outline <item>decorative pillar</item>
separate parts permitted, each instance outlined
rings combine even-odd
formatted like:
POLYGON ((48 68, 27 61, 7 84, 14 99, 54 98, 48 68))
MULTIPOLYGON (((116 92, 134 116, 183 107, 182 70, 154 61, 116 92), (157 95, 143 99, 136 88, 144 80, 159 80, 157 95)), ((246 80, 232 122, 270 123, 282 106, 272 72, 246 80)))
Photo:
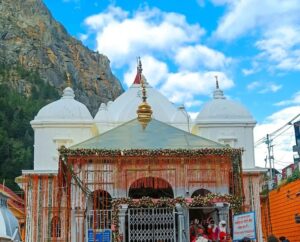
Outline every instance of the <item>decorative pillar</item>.
POLYGON ((128 204, 122 204, 119 212, 119 233, 121 237, 122 235, 122 241, 125 242, 126 240, 126 228, 125 224, 126 220, 126 213, 128 208, 128 204))
POLYGON ((178 242, 189 242, 189 240, 188 227, 186 226, 188 218, 187 216, 184 216, 185 214, 184 208, 179 204, 177 202, 176 207, 176 208, 178 216, 178 242))

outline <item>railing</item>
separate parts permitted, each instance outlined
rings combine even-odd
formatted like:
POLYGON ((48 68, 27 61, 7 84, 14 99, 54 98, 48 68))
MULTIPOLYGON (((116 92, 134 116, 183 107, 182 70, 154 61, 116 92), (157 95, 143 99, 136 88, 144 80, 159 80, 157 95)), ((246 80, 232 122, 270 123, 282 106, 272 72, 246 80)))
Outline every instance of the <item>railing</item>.
POLYGON ((111 229, 112 219, 112 210, 89 210, 87 216, 87 223, 88 229, 111 229))

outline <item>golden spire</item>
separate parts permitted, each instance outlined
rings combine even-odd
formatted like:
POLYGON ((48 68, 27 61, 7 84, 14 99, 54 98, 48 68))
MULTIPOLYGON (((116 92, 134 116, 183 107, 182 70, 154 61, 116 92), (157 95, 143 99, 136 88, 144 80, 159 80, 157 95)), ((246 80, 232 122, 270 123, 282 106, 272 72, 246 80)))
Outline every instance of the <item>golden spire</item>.
POLYGON ((69 73, 67 71, 66 73, 67 78, 66 83, 67 87, 71 87, 71 77, 69 73))
POLYGON ((144 78, 142 78, 142 67, 141 62, 139 57, 138 59, 138 69, 140 70, 138 73, 140 76, 142 91, 142 102, 139 106, 137 112, 138 117, 137 118, 138 120, 141 124, 143 128, 144 129, 145 129, 150 121, 151 121, 152 111, 151 107, 147 102, 146 88, 145 85, 144 78))

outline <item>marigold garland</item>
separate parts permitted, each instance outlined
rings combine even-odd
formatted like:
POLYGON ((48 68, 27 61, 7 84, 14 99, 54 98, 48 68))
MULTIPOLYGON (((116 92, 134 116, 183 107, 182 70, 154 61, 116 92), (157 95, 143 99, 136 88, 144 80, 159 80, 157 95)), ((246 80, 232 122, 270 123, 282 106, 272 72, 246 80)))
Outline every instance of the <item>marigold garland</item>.
POLYGON ((188 157, 208 155, 222 155, 229 154, 231 155, 240 154, 244 151, 241 149, 227 148, 214 148, 192 149, 155 149, 157 150, 139 149, 122 150, 116 149, 117 150, 100 149, 67 149, 66 147, 62 146, 59 150, 61 157, 68 156, 94 156, 92 155, 106 157, 129 156, 183 156, 188 157))

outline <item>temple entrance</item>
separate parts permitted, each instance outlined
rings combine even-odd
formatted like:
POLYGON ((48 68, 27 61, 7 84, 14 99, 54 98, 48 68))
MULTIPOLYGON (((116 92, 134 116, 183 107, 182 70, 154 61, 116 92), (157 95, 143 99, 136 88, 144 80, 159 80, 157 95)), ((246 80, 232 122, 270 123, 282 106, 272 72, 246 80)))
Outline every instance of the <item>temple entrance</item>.
MULTIPOLYGON (((142 207, 140 208, 129 208, 127 214, 127 241, 134 242, 172 242, 176 241, 176 217, 175 209, 167 207, 157 207, 153 208, 147 207, 142 207)), ((140 199, 143 197, 149 197, 153 199, 158 199, 164 197, 173 198, 174 196, 173 190, 170 184, 163 179, 155 177, 146 177, 137 180, 130 186, 129 193, 129 197, 136 199, 140 199)))

